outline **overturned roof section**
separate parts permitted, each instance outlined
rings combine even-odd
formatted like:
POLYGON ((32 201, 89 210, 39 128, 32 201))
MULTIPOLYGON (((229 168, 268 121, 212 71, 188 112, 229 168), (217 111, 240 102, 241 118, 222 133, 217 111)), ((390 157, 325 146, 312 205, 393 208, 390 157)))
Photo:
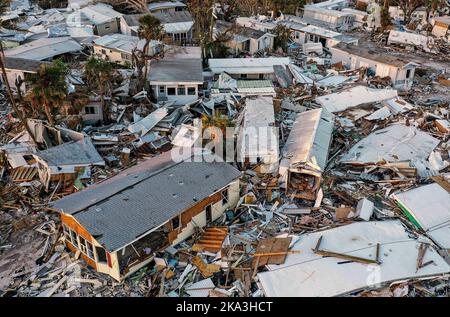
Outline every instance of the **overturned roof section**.
POLYGON ((154 111, 144 118, 137 122, 129 126, 128 129, 131 133, 136 133, 140 135, 140 136, 144 136, 146 134, 154 127, 165 117, 167 116, 168 112, 167 108, 159 108, 154 111))
POLYGON ((435 182, 431 184, 426 185, 404 192, 393 194, 392 197, 400 207, 416 226, 426 232, 428 236, 432 239, 441 247, 446 249, 450 249, 450 193, 445 189, 435 182))
POLYGON ((97 151, 92 143, 89 138, 86 137, 80 141, 74 141, 62 144, 51 148, 47 150, 36 153, 36 155, 46 161, 49 166, 56 166, 79 165, 103 165, 105 164, 103 160, 97 151))
POLYGON ((274 73, 274 66, 277 65, 287 66, 290 62, 290 58, 276 58, 272 57, 270 58, 233 58, 213 59, 209 59, 208 63, 211 70, 215 74, 219 74, 223 72, 226 72, 230 74, 249 74, 270 73, 274 73))
POLYGON ((298 236, 291 249, 302 253, 287 255, 286 260, 283 265, 268 265, 269 271, 257 274, 265 295, 269 297, 280 297, 284 296, 297 297, 326 297, 344 295, 370 287, 375 287, 379 283, 388 283, 400 280, 439 275, 450 272, 450 267, 434 248, 429 248, 424 257, 423 262, 434 261, 434 265, 429 265, 416 270, 417 252, 420 244, 419 240, 412 239, 399 220, 385 221, 358 222, 332 229, 298 236), (342 265, 342 259, 334 257, 324 257, 313 252, 321 235, 323 238, 319 249, 369 259, 375 259, 377 243, 380 243, 379 261, 382 263, 376 266, 353 262, 342 265))
POLYGON ((364 86, 357 86, 335 93, 318 97, 315 100, 324 108, 333 113, 344 111, 350 108, 358 106, 364 104, 379 102, 397 97, 397 90, 391 89, 375 89, 364 86))
POLYGON ((340 159, 341 163, 348 164, 374 164, 381 161, 391 162, 419 160, 426 160, 435 147, 440 143, 440 141, 426 133, 419 130, 412 126, 407 126, 403 124, 395 124, 374 132, 354 145, 347 154, 340 159))
POLYGON ((44 38, 40 39, 24 44, 12 49, 5 51, 5 56, 12 57, 35 60, 39 61, 48 59, 62 54, 81 51, 82 47, 75 41, 69 37, 59 37, 55 38, 44 38))
POLYGON ((308 165, 315 169, 323 172, 326 166, 329 148, 331 141, 334 124, 334 115, 323 109, 316 109, 300 113, 297 117, 289 136, 283 149, 283 160, 289 160, 289 168, 296 168, 300 166, 308 165))
POLYGON ((122 172, 106 181, 52 203, 53 208, 72 215, 82 225, 103 245, 111 252, 119 249, 151 230, 158 227, 177 215, 226 186, 239 177, 241 173, 229 164, 222 162, 190 162, 186 161, 174 162, 171 157, 171 152, 169 151, 159 156, 146 160, 133 168, 122 172))

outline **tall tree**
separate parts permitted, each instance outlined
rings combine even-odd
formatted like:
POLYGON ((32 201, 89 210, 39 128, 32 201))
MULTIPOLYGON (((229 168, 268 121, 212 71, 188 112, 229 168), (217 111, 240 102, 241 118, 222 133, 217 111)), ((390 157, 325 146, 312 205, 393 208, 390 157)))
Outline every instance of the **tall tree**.
POLYGON ((195 37, 199 43, 202 49, 202 53, 203 59, 206 59, 207 53, 207 48, 209 44, 213 41, 213 28, 215 20, 214 7, 215 0, 188 0, 186 3, 190 12, 191 12, 194 22, 194 31, 195 37))
POLYGON ((92 89, 98 89, 100 96, 103 115, 103 119, 106 123, 107 115, 107 110, 105 104, 105 95, 108 93, 112 93, 112 88, 111 84, 113 69, 112 64, 106 61, 97 58, 92 55, 88 60, 85 65, 85 75, 89 84, 92 89))
POLYGON ((164 30, 159 19, 149 14, 146 14, 139 19, 138 38, 145 40, 142 50, 136 48, 133 52, 133 57, 135 60, 136 67, 138 71, 139 89, 140 90, 144 87, 147 80, 149 62, 152 58, 149 51, 150 44, 152 40, 162 41, 164 34, 164 30))
POLYGON ((291 36, 291 32, 289 28, 283 25, 279 24, 273 29, 272 33, 275 35, 274 43, 274 47, 275 49, 282 48, 282 50, 286 53, 287 53, 289 41, 291 36))
POLYGON ((55 121, 53 115, 54 110, 58 109, 63 103, 67 95, 67 88, 66 77, 68 74, 69 70, 66 64, 60 60, 55 60, 51 65, 41 65, 36 74, 31 74, 27 77, 26 82, 31 88, 29 92, 26 96, 33 106, 38 108, 42 105, 44 109, 43 109, 50 125, 54 125, 55 121))

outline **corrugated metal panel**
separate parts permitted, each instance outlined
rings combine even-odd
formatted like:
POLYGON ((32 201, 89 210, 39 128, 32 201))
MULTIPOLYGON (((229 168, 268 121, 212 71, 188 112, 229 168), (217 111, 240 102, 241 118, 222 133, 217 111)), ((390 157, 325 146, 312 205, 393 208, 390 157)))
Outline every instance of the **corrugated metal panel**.
POLYGON ((334 123, 334 115, 323 109, 313 109, 299 114, 290 133, 283 150, 283 156, 289 159, 289 165, 292 166, 299 164, 311 163, 315 165, 323 171, 326 165, 329 147, 331 140, 334 123))

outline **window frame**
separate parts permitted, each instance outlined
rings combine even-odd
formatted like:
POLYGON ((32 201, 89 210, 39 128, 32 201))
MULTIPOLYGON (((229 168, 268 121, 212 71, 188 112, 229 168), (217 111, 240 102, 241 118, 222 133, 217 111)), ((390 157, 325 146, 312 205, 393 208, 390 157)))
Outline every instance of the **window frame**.
POLYGON ((94 106, 85 106, 84 109, 85 114, 86 114, 90 115, 97 114, 97 108, 94 106), (93 111, 91 112, 92 111, 87 111, 87 109, 91 109, 93 111))
POLYGON ((177 91, 177 87, 167 87, 167 91, 166 95, 169 96, 176 96, 177 94, 176 95, 177 91), (173 94, 172 94, 169 92, 172 88, 173 90, 173 94))
POLYGON ((70 235, 71 239, 70 241, 74 247, 77 247, 75 248, 79 249, 78 234, 73 230, 69 227, 70 235))
POLYGON ((171 223, 172 231, 179 229, 181 226, 181 220, 179 215, 171 219, 171 223), (177 223, 177 225, 175 228, 174 223, 175 219, 177 223))
POLYGON ((94 249, 93 244, 89 241, 85 239, 84 238, 85 242, 85 247, 87 251, 85 254, 91 259, 95 261, 94 249), (90 245, 90 250, 89 248, 90 245))
POLYGON ((186 86, 184 85, 179 85, 177 88, 177 95, 182 96, 186 96, 186 86), (183 91, 183 93, 180 93, 181 88, 183 91))
POLYGON ((190 96, 195 96, 196 94, 196 87, 187 87, 187 95, 190 96), (189 93, 191 92, 193 91, 193 93, 189 93))
POLYGON ((229 193, 228 189, 229 189, 228 187, 220 191, 221 197, 222 206, 223 205, 225 205, 229 203, 229 193))

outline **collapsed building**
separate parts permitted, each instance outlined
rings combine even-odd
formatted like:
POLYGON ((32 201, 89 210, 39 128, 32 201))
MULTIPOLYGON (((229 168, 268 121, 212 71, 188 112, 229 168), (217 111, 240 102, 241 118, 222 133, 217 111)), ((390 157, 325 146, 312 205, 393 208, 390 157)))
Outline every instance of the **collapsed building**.
POLYGON ((191 236, 196 227, 203 227, 221 216, 227 208, 235 206, 239 197, 239 180, 240 172, 225 162, 190 162, 191 156, 180 162, 173 162, 170 151, 162 155, 145 161, 139 165, 85 190, 66 197, 52 204, 51 208, 60 213, 68 248, 74 252, 80 251, 84 260, 97 271, 105 273, 120 281, 153 260, 153 252, 178 243, 191 236))
POLYGON ((246 166, 258 164, 258 169, 260 173, 274 173, 278 168, 279 153, 278 150, 278 134, 275 125, 273 98, 267 97, 260 97, 253 99, 246 99, 245 111, 242 114, 242 126, 238 135, 237 148, 238 162, 246 166))
POLYGON ((282 158, 279 171, 281 186, 285 188, 287 196, 316 202, 320 204, 320 195, 322 174, 325 170, 328 156, 328 152, 331 141, 334 123, 334 115, 324 109, 316 109, 300 113, 297 117, 282 152, 282 158))

